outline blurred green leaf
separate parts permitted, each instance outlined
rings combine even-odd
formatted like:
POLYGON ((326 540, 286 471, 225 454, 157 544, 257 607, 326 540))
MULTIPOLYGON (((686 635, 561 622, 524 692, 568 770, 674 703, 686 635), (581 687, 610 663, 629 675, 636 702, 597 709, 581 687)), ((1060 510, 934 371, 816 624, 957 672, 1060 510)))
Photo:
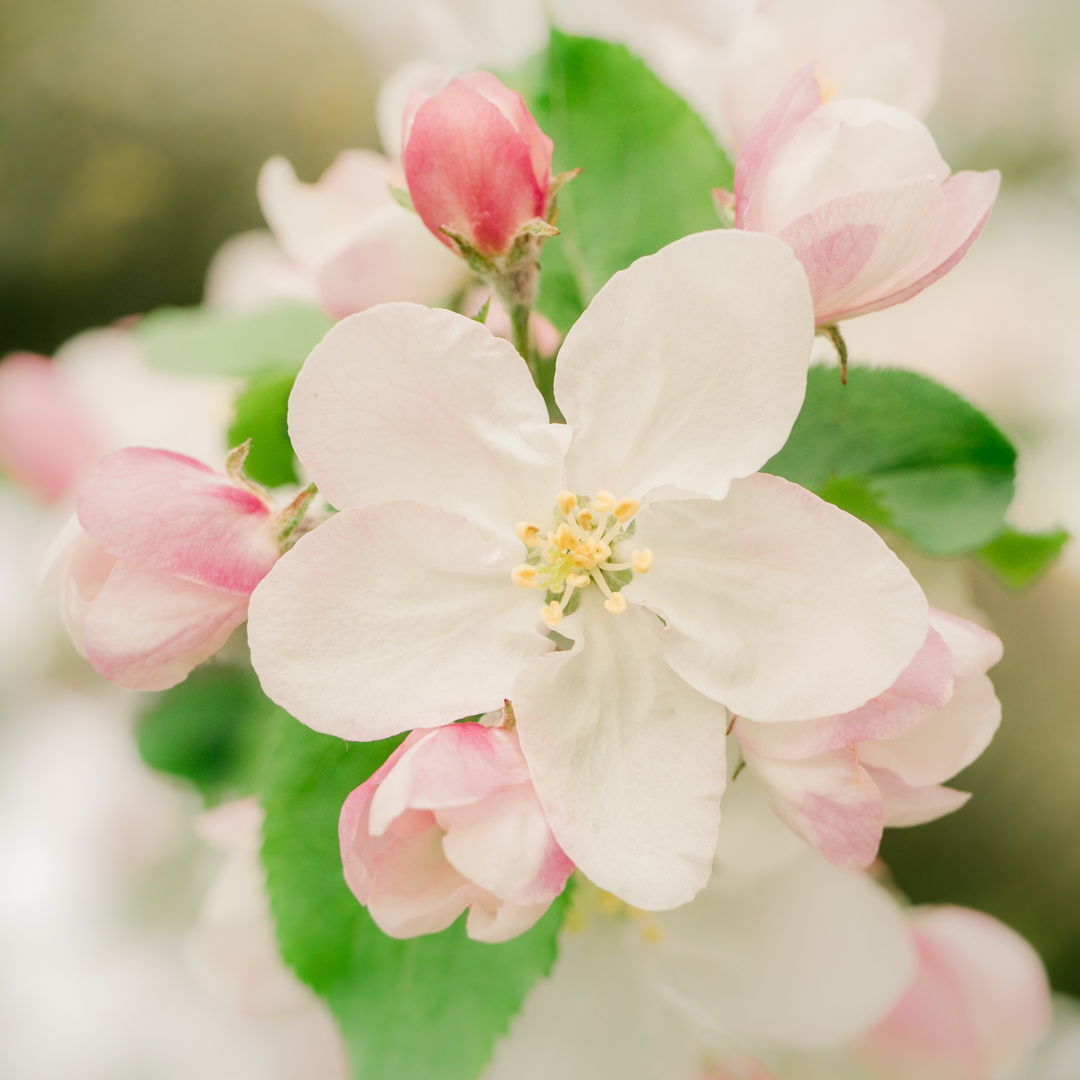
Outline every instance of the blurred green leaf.
POLYGON ((1019 588, 1029 585, 1045 571, 1058 557, 1071 535, 1066 530, 1060 529, 1040 534, 1026 534, 1007 528, 989 544, 981 548, 978 553, 980 559, 1000 576, 1007 584, 1019 588))
POLYGON ((720 227, 710 196, 714 186, 732 186, 732 166, 696 113, 623 46, 554 32, 543 65, 532 60, 515 78, 542 129, 555 141, 554 172, 581 168, 584 172, 559 192, 559 236, 544 244, 539 309, 565 333, 598 290, 615 272, 687 234, 720 227))
POLYGON ((385 936, 343 883, 336 825, 344 799, 384 761, 400 739, 360 745, 316 733, 281 713, 270 756, 262 798, 266 812, 263 853, 272 909, 284 958, 328 1003, 342 1028, 356 1080, 475 1080, 532 984, 551 968, 565 903, 560 899, 533 930, 505 944, 485 945, 466 938, 463 918, 445 932, 401 941, 385 936))
POLYGON ((245 795, 255 790, 259 761, 273 707, 263 693, 254 673, 249 669, 208 663, 195 669, 184 682, 151 698, 139 719, 136 732, 138 749, 144 761, 154 769, 188 780, 196 786, 207 801, 213 803, 228 795, 245 795))
POLYGON ((809 370, 806 399, 786 445, 765 467, 765 471, 786 477, 873 525, 894 530, 931 556, 959 555, 985 546, 1004 530, 1004 514, 1013 496, 1016 452, 1009 441, 984 414, 950 390, 914 372, 850 366, 847 386, 842 386, 836 367, 814 367, 809 370))
POLYGON ((157 309, 140 320, 134 329, 151 365, 159 368, 193 374, 210 374, 226 376, 256 376, 275 370, 297 372, 310 352, 332 325, 332 321, 316 308, 298 303, 286 303, 254 312, 241 314, 217 311, 205 307, 157 309))
POLYGON ((287 417, 288 401, 296 376, 293 372, 279 372, 253 378, 235 402, 233 421, 228 432, 229 445, 234 448, 250 438, 252 443, 243 467, 246 474, 258 482, 271 488, 298 482, 294 453, 288 432, 287 417))

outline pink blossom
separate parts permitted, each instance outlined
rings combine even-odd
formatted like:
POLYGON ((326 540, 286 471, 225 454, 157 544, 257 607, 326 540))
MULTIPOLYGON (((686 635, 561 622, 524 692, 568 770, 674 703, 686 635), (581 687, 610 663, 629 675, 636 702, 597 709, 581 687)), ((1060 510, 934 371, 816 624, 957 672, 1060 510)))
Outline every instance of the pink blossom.
POLYGON ((523 933, 540 918, 563 888, 573 866, 553 837, 536 794, 515 732, 471 722, 414 731, 374 775, 351 794, 342 808, 339 831, 346 881, 380 928, 391 936, 403 938, 443 930, 468 907, 467 933, 473 939, 498 943, 523 933))
POLYGON ((103 437, 96 429, 89 414, 53 362, 44 357, 28 353, 16 353, 6 357, 0 366, 0 463, 11 476, 47 502, 61 499, 84 474, 88 463, 97 460, 104 450, 103 437))
POLYGON ((1050 1022, 1049 988, 1041 962, 1032 948, 1013 931, 985 914, 957 907, 915 910, 910 924, 918 959, 917 975, 890 1014, 857 1043, 854 1051, 884 1080, 985 1080, 1012 1072, 1048 1029, 1050 1022))
POLYGON ((995 171, 950 173, 925 126, 902 110, 870 100, 851 99, 823 105, 818 81, 808 67, 793 78, 750 134, 738 156, 735 180, 736 228, 775 234, 792 248, 810 279, 817 325, 825 325, 904 302, 947 273, 962 258, 984 227, 999 188, 1000 174, 995 171))
POLYGON ((892 687, 853 712, 812 721, 767 724, 739 718, 734 728, 749 769, 763 782, 779 815, 835 864, 853 868, 868 867, 876 857, 884 827, 920 824, 958 809, 970 796, 940 785, 972 762, 986 748, 1001 720, 1001 707, 985 671, 1001 658, 1001 643, 995 635, 961 618, 931 609, 931 628, 922 649, 892 687))
POLYGON ((486 259, 507 255, 516 236, 532 221, 546 219, 551 188, 552 140, 541 131, 518 93, 507 89, 495 76, 481 71, 458 77, 432 96, 415 93, 405 116, 403 163, 413 205, 428 229, 454 251, 458 248, 443 229, 461 238, 486 259))
POLYGON ((98 466, 78 499, 77 513, 52 548, 45 573, 45 587, 60 594, 63 614, 74 644, 101 676, 121 686, 147 690, 164 689, 182 680, 192 668, 216 652, 246 617, 250 593, 280 555, 271 508, 259 493, 187 457, 164 450, 133 448, 111 454, 98 466))

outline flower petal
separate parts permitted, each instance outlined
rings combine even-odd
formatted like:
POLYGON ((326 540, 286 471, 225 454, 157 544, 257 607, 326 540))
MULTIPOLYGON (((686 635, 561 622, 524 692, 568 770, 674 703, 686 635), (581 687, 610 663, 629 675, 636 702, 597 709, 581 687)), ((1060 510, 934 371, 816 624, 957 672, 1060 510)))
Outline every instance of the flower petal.
POLYGON ((313 351, 297 379, 289 410, 290 435, 300 458, 329 501, 341 509, 392 499, 411 499, 444 507, 511 538, 517 521, 549 517, 562 484, 562 461, 567 429, 548 423, 547 410, 523 360, 507 341, 493 337, 483 325, 454 313, 408 304, 386 304, 339 322, 313 351))
POLYGON ((194 459, 165 450, 131 448, 112 453, 101 462, 78 498, 78 518, 91 540, 112 555, 215 589, 246 597, 276 561, 280 552, 270 527, 270 508, 257 494, 234 483, 194 459))
POLYGON ((216 653, 246 617, 248 598, 211 588, 121 559, 117 561, 86 613, 83 627, 85 654, 96 671, 111 682, 132 689, 163 690, 182 681, 195 666, 216 653))
POLYGON ((860 870, 872 864, 877 855, 884 824, 882 797, 872 779, 850 750, 839 749, 800 761, 780 761, 751 754, 746 755, 747 765, 767 790, 775 810, 785 821, 835 865, 860 870))
POLYGON ((889 771, 868 765, 867 770, 882 795, 886 827, 907 827, 927 823, 960 809, 971 798, 971 794, 939 785, 911 786, 889 771))
POLYGON ((929 627, 926 599, 906 568, 869 527, 799 487, 777 477, 761 474, 735 482, 727 499, 658 502, 639 515, 635 543, 654 550, 653 568, 626 587, 627 598, 645 603, 665 619, 664 653, 674 669, 695 687, 741 716, 768 722, 807 719, 852 711, 893 685, 923 644, 929 627))
POLYGON ((733 478, 752 473, 783 445, 802 404, 814 322, 805 277, 785 246, 773 238, 720 230, 686 237, 614 274, 569 332, 561 350, 555 378, 555 396, 574 433, 567 459, 568 486, 582 494, 608 489, 620 497, 642 498, 653 490, 673 487, 721 498, 733 478))
POLYGON ((934 629, 943 637, 953 655, 957 677, 983 674, 1001 660, 1003 653, 1002 641, 993 633, 968 620, 931 607, 929 620, 934 629))
POLYGON ((931 629, 915 658, 890 688, 861 707, 845 714, 814 720, 795 722, 761 723, 738 718, 734 730, 744 751, 776 759, 797 760, 871 740, 894 739, 927 721, 934 712, 944 707, 952 695, 954 662, 952 653, 939 633, 931 629))
POLYGON ((660 622, 650 613, 634 605, 618 616, 605 611, 598 596, 585 594, 577 615, 580 630, 575 648, 528 666, 515 684, 513 698, 520 740, 551 828, 566 854, 593 882, 640 908, 665 909, 689 901, 708 881, 719 825, 719 803, 725 780, 724 749, 726 713, 724 709, 696 692, 670 670, 660 650, 660 622))
POLYGON ((550 902, 527 905, 518 905, 507 903, 492 904, 482 897, 470 905, 466 926, 467 936, 473 940, 494 944, 502 943, 522 934, 536 924, 550 906, 550 902))
POLYGON ((485 539, 470 522, 429 505, 397 502, 343 511, 315 529, 282 558, 253 595, 249 636, 253 663, 268 695, 313 729, 361 741, 382 738, 416 726, 434 726, 501 707, 526 659, 549 652, 552 644, 536 630, 539 600, 511 584, 510 571, 520 557, 518 550, 485 539))

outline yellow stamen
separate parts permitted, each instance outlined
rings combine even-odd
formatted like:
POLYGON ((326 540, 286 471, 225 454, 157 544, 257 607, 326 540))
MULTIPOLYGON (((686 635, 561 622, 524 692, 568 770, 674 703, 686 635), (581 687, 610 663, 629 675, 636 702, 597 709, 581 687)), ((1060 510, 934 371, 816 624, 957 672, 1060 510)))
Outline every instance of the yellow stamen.
POLYGON ((616 518, 624 524, 636 515, 640 508, 640 502, 635 499, 621 499, 614 507, 613 512, 616 518))
POLYGON ((552 627, 556 626, 562 621, 563 615, 563 610, 561 605, 556 601, 552 601, 542 607, 540 613, 540 618, 547 626, 552 627))
POLYGON ((557 496, 557 504, 560 511, 568 517, 577 506, 577 497, 575 493, 569 490, 565 490, 557 496))
POLYGON ((566 578, 567 584, 573 588, 581 588, 587 586, 591 578, 587 575, 571 574, 566 578))
POLYGON ((647 942, 651 944, 657 944, 662 940, 663 934, 660 928, 654 922, 647 922, 643 928, 643 934, 647 942))
POLYGON ((615 496, 610 492, 606 490, 600 490, 593 498, 590 505, 596 513, 605 516, 610 513, 615 504, 615 496))
POLYGON ((581 527, 588 530, 592 524, 594 515, 592 511, 586 507, 581 509, 578 513, 577 519, 581 527))
POLYGON ((651 549, 645 548, 646 549, 634 550, 631 555, 631 564, 632 568, 635 573, 643 574, 649 571, 653 563, 653 554, 651 549))
POLYGON ((555 533, 554 541, 555 547, 561 551, 573 548, 577 546, 577 539, 569 523, 561 523, 555 533))
POLYGON ((513 569, 511 573, 512 580, 514 584, 522 588, 529 589, 536 589, 538 586, 537 574, 537 567, 527 564, 521 564, 513 569))
POLYGON ((620 614, 626 611, 627 603, 621 592, 614 592, 610 598, 604 602, 604 606, 606 610, 613 614, 620 614))
POLYGON ((534 547, 539 543, 540 537, 540 531, 539 526, 532 522, 522 521, 517 524, 515 528, 515 532, 519 540, 529 547, 534 547))

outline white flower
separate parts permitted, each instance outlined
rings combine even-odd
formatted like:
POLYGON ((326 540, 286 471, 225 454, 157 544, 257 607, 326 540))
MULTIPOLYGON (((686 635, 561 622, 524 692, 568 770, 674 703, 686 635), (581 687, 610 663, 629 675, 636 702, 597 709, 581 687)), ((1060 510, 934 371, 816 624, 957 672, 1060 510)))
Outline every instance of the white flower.
POLYGON ((771 237, 718 231, 686 237, 612 278, 568 335, 560 355, 554 391, 569 425, 552 424, 523 362, 508 344, 459 314, 407 305, 386 305, 342 321, 315 350, 298 378, 289 413, 296 451, 339 514, 305 538, 274 568, 252 597, 249 626, 253 660, 268 694, 311 727, 366 741, 496 708, 512 699, 522 748, 553 832, 568 856, 597 884, 641 908, 672 908, 690 899, 708 880, 718 828, 727 709, 762 722, 817 717, 853 709, 891 685, 924 641, 928 626, 927 601, 904 567, 868 527, 791 483, 754 472, 782 446, 801 405, 814 322, 806 280, 788 249, 771 237))

